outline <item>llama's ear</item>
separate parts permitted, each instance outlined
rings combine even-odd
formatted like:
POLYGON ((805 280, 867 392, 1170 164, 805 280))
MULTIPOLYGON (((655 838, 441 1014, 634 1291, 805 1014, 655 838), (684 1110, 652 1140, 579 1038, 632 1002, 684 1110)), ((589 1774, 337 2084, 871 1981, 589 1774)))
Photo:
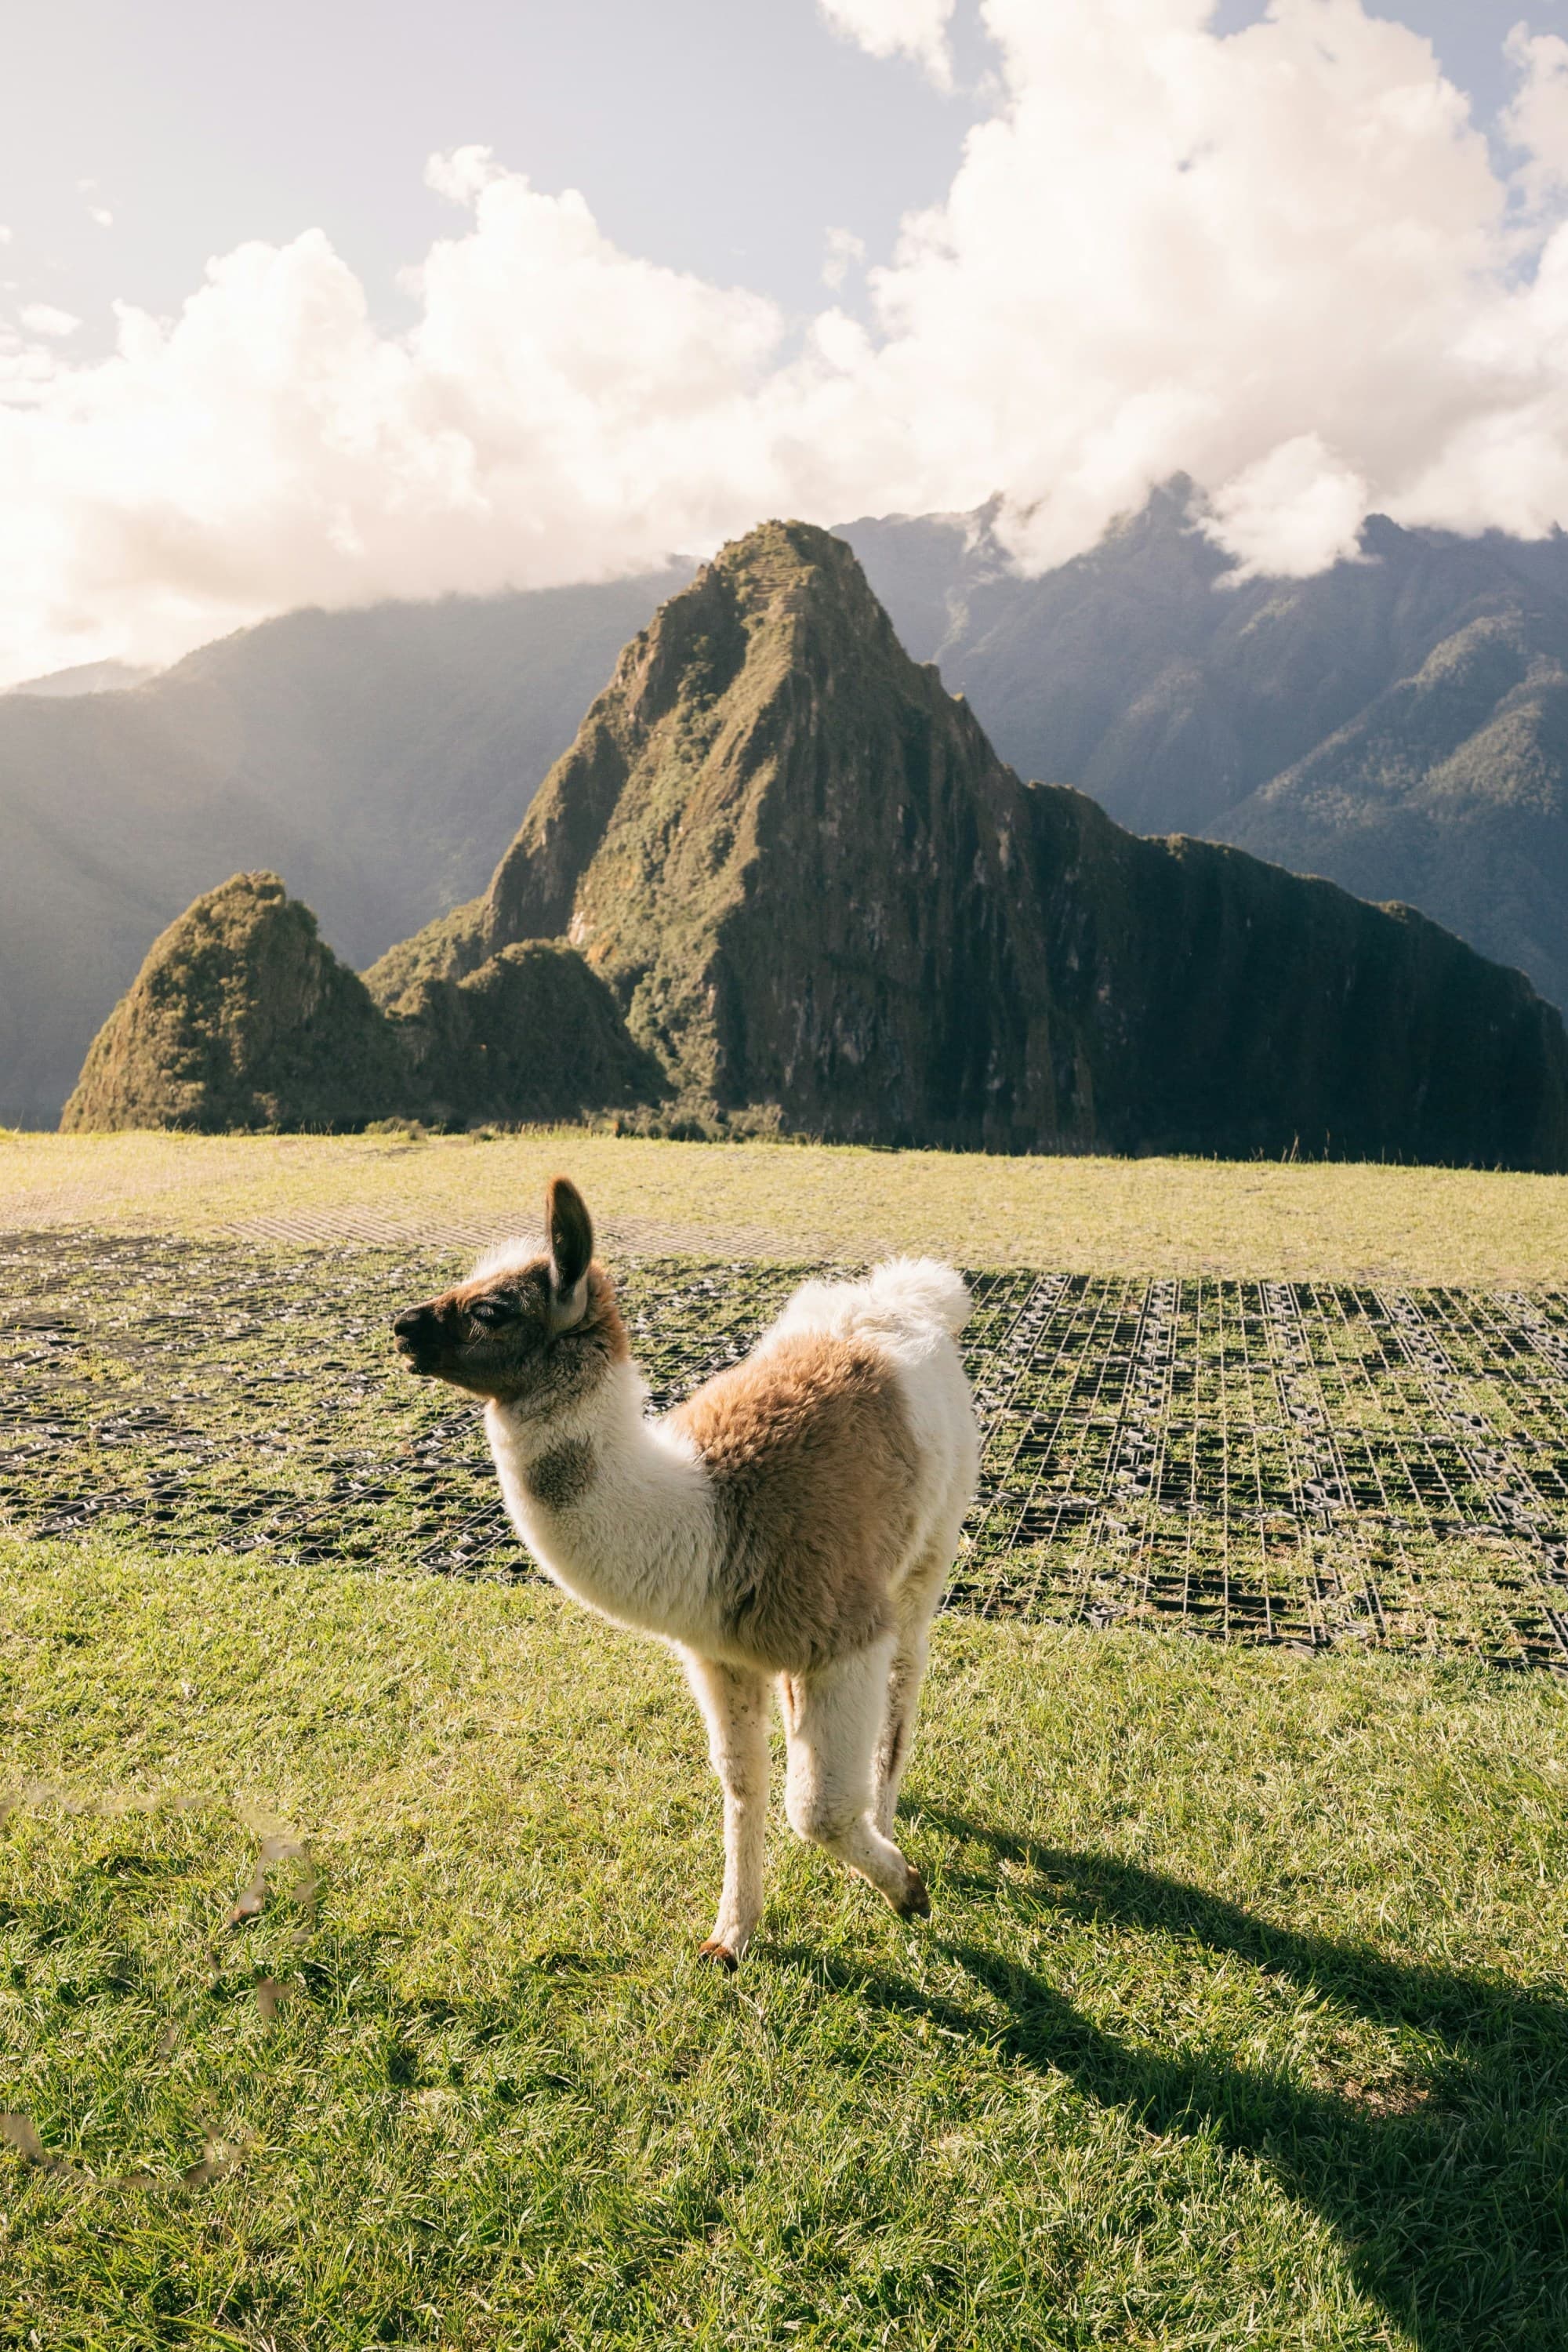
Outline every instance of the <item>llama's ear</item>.
POLYGON ((551 1322, 553 1330, 566 1329, 580 1320, 586 1305, 586 1274, 593 1255, 594 1235, 590 1216, 581 1194, 568 1179, 560 1176, 552 1181, 547 1190, 546 1214, 549 1238, 552 1295, 551 1322))

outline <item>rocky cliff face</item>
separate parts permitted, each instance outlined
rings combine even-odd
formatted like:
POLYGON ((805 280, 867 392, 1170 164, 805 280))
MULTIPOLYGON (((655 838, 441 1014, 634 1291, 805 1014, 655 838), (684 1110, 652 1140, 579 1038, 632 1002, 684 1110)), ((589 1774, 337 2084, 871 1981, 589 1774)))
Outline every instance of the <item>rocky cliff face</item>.
POLYGON ((1055 1129, 1049 1083, 1030 1055, 1038 924, 1030 920, 1019 786, 994 758, 971 714, 904 655, 848 548, 822 531, 774 523, 730 548, 629 646, 572 750, 547 779, 482 900, 396 951, 367 976, 382 1000, 407 1007, 417 977, 459 975, 510 940, 563 931, 616 992, 634 1035, 655 1051, 679 1094, 728 1110, 776 1102, 791 1126, 837 1135, 1010 1143, 1037 1140, 1055 1129))
POLYGON ((1551 1167, 1568 1165, 1568 1049, 1560 1022, 1519 975, 1489 964, 1409 909, 1378 909, 1228 849, 1130 837, 1079 793, 1024 783, 997 758, 966 705, 905 655, 847 544, 808 526, 770 523, 728 548, 628 646, 571 750, 551 772, 483 897, 391 953, 366 977, 383 1003, 410 1013, 422 987, 456 984, 517 941, 565 935, 605 984, 679 1095, 732 1112, 773 1103, 789 1128, 839 1138, 993 1148, 1324 1151, 1551 1167))
POLYGON ((1328 882, 1302 878, 1235 850, 1178 835, 1160 842, 1124 834, 1089 799, 1065 787, 1028 787, 1054 1005, 1057 1068, 1084 1130, 1116 1149, 1273 1155, 1296 1150, 1307 1155, 1551 1169, 1568 1166, 1568 1049, 1561 1019, 1520 974, 1489 962, 1412 908, 1371 907, 1328 882))

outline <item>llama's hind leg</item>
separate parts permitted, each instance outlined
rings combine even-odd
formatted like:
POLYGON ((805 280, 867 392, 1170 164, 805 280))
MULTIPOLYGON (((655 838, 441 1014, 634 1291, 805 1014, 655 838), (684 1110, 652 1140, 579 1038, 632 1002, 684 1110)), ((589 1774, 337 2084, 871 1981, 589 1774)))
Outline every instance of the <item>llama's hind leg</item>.
POLYGON ((768 1745, 767 1680, 763 1675, 738 1670, 682 1649, 680 1657, 708 1726, 710 1761, 722 1784, 724 1798, 725 1870, 721 1897, 710 1937, 700 1947, 701 1957, 733 1970, 756 1927, 762 1910, 769 1762, 768 1745))
POLYGON ((895 1597, 898 1628, 889 1676, 885 1711, 873 1760, 874 1818, 884 1837, 892 1838, 900 1786, 909 1759, 920 1694, 928 1655, 930 1624, 956 1549, 956 1533, 951 1543, 944 1539, 917 1561, 895 1597))
POLYGON ((894 1643, 891 1638, 811 1672, 781 1678, 788 1751, 786 1811, 792 1826, 800 1837, 823 1846, 875 1885, 901 1916, 923 1915, 931 1908, 922 1879, 874 1820, 874 1755, 884 1717, 894 1643))

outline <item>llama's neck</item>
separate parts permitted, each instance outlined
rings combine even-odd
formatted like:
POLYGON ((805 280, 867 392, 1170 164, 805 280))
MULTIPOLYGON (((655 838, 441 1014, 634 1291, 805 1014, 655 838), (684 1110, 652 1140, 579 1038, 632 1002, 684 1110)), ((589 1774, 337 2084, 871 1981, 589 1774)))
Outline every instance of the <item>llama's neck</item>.
POLYGON ((647 1386, 632 1363, 612 1364, 590 1395, 546 1420, 533 1421, 494 1401, 486 1408, 487 1429, 510 1515, 529 1547, 552 1578, 579 1599, 621 1622, 685 1643, 712 1632, 717 1539, 712 1491, 690 1441, 646 1415, 647 1386))

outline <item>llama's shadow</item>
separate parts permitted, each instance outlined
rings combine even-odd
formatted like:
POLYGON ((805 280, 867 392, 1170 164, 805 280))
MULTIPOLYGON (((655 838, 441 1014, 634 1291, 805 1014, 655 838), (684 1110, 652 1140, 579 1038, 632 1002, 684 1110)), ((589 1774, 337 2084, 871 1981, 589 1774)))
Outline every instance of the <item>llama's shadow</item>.
MULTIPOLYGON (((1037 2069, 1068 2075, 1084 2094, 1164 2136, 1204 2131, 1228 2149, 1260 2159, 1289 2192, 1334 2228, 1355 2281, 1425 2352, 1560 2352, 1568 2340, 1568 2007, 1560 2000, 1436 1969, 1395 1964, 1363 1947, 1279 1929, 1199 1889, 1108 1856, 1056 1852, 962 1817, 922 1807, 925 1819, 1010 1864, 1005 1895, 1103 1924, 1178 1936, 1210 1953, 1230 1956, 1387 2028, 1406 2030, 1421 2050, 1418 2079, 1389 2087, 1320 2091, 1201 2050, 1134 2048, 1091 2022, 1040 1974, 966 1942, 933 1938, 1005 2015, 999 2034, 995 2011, 925 1990, 895 1975, 844 1968, 796 1948, 781 1954, 879 2006, 919 2015, 1037 2069)), ((1000 1886, 998 1876, 975 1874, 968 1883, 1000 1886)))

